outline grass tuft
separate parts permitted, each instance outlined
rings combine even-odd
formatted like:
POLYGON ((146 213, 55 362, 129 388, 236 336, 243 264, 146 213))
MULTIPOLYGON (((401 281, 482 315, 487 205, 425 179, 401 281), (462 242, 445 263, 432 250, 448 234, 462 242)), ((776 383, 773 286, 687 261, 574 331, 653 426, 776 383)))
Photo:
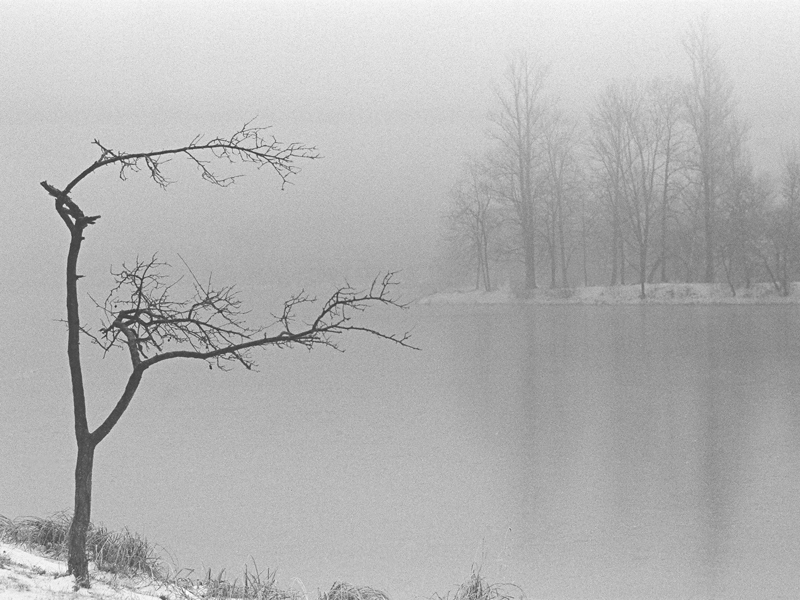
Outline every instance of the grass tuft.
POLYGON ((389 600, 388 595, 379 590, 365 586, 357 586, 344 582, 335 582, 328 592, 320 596, 320 600, 389 600))
POLYGON ((276 584, 276 572, 271 570, 260 571, 254 561, 252 569, 245 565, 243 577, 229 580, 224 569, 214 576, 209 568, 204 578, 200 579, 191 577, 192 570, 186 575, 173 577, 172 582, 182 589, 191 590, 192 596, 208 600, 226 600, 230 599, 261 600, 305 600, 305 596, 297 591, 280 589, 276 584))
MULTIPOLYGON (((87 553, 98 569, 115 575, 149 577, 156 583, 177 591, 178 597, 212 600, 309 600, 305 591, 280 589, 276 584, 276 572, 272 570, 260 571, 253 560, 252 568, 245 564, 243 578, 227 579, 224 568, 215 577, 210 569, 201 578, 191 578, 192 570, 171 571, 168 565, 157 553, 154 546, 141 536, 126 529, 116 532, 91 524, 87 539, 87 553)), ((67 558, 67 538, 72 516, 66 511, 47 518, 23 517, 12 520, 0 514, 0 541, 23 546, 60 560, 67 558)), ((525 600, 525 595, 518 587, 511 584, 490 584, 482 574, 480 566, 473 565, 470 577, 455 590, 444 596, 435 593, 429 600, 525 600)), ((385 592, 366 586, 358 586, 343 582, 335 582, 327 593, 318 593, 318 600, 390 600, 385 592)), ((0 555, 0 568, 11 563, 0 555)), ((171 592, 168 597, 177 597, 171 592)))
POLYGON ((516 585, 503 583, 499 584, 490 584, 487 580, 481 573, 481 567, 477 565, 473 565, 470 577, 464 582, 459 587, 453 594, 449 592, 444 596, 435 593, 431 600, 511 600, 524 599, 524 592, 516 585))
MULTIPOLYGON (((101 525, 90 524, 87 536, 87 552, 89 560, 94 561, 98 569, 115 574, 134 575, 146 575, 158 579, 165 571, 164 565, 154 546, 138 534, 133 533, 126 529, 119 532, 111 531, 101 525)), ((12 520, 0 515, 0 540, 35 549, 55 558, 66 559, 68 552, 67 539, 72 516, 67 512, 60 512, 46 518, 24 517, 12 520)))

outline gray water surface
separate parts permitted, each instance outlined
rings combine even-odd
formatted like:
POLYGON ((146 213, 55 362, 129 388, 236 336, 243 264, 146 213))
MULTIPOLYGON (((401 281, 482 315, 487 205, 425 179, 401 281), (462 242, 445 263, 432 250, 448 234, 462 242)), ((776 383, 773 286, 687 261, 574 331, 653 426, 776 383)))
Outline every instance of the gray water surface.
MULTIPOLYGON (((373 339, 350 338, 347 352, 271 352, 260 357, 261 373, 220 373, 188 364, 152 372, 124 420, 97 452, 94 517, 111 525, 127 525, 164 544, 184 566, 239 569, 252 556, 260 567, 278 568, 279 581, 316 591, 340 580, 377 587, 400 599, 447 592, 466 578, 474 561, 492 581, 514 582, 531 598, 792 598, 800 591, 800 407, 800 309, 789 306, 548 306, 540 307, 417 307, 384 325, 393 329, 415 324, 414 340, 424 351, 407 351, 373 339)), ((69 475, 52 488, 61 507, 69 507, 69 475)), ((116 387, 98 375, 98 385, 112 394, 116 387)))

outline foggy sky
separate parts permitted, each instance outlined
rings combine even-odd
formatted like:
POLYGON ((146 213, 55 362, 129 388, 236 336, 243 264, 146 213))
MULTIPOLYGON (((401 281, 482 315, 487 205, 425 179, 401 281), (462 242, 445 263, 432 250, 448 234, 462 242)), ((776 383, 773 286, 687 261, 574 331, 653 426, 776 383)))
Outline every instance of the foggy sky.
MULTIPOLYGON (((93 138, 116 150, 141 151, 185 144, 198 134, 228 135, 254 117, 284 142, 298 141, 317 146, 323 158, 306 164, 284 192, 273 174, 243 169, 247 176, 228 190, 203 184, 192 167, 175 159, 165 171, 176 183, 163 192, 142 174, 122 183, 114 170, 96 173, 76 187, 73 196, 87 214, 103 215, 87 232, 80 267, 84 316, 95 323, 83 292, 109 289, 108 267, 158 251, 166 261, 179 265, 178 252, 201 275, 212 271, 218 284, 240 284, 246 302, 262 313, 301 287, 321 294, 345 279, 357 285, 384 269, 402 269, 412 294, 427 284, 427 267, 436 251, 439 218, 464 158, 487 148, 487 113, 494 108, 494 91, 513 52, 522 49, 552 65, 547 92, 560 98, 564 110, 579 121, 602 88, 616 77, 688 77, 688 64, 679 40, 691 22, 707 9, 739 101, 739 113, 750 122, 750 148, 759 169, 775 167, 783 146, 800 139, 800 16, 796 2, 699 3, 656 2, 454 2, 450 3, 144 2, 0 2, 0 200, 5 211, 0 221, 0 349, 0 383, 66 373, 63 275, 68 235, 39 181, 62 187, 98 157, 93 138)), ((40 506, 64 507, 68 496, 44 500, 32 485, 0 490, 0 510, 37 512, 40 506)), ((10 414, 28 414, 30 398, 8 398, 0 384, 0 457, 6 456, 10 414)), ((68 435, 69 410, 68 387, 61 398, 37 399, 51 426, 68 435)), ((61 461, 66 478, 72 457, 47 455, 51 447, 34 439, 31 472, 46 461, 61 461)))
POLYGON ((192 2, 60 3, 0 2, 0 67, 4 91, 0 99, 3 195, 16 217, 3 220, 0 246, 9 277, 58 266, 40 277, 56 276, 66 234, 37 182, 45 179, 61 187, 96 158, 93 138, 112 148, 131 151, 185 143, 198 133, 226 135, 254 116, 281 140, 316 144, 324 159, 305 165, 286 192, 270 174, 252 172, 234 188, 220 191, 198 182, 192 169, 174 164, 175 185, 164 193, 141 176, 122 185, 111 172, 92 176, 75 191, 86 211, 104 215, 85 246, 84 264, 105 272, 110 264, 139 253, 181 253, 201 271, 227 272, 245 285, 267 285, 279 295, 302 285, 335 284, 344 277, 359 280, 381 269, 407 269, 407 279, 424 279, 446 195, 466 155, 486 148, 487 113, 493 108, 494 93, 510 54, 522 48, 552 65, 548 93, 559 97, 565 110, 580 120, 597 92, 614 78, 688 75, 688 66, 679 39, 692 20, 707 9, 740 101, 740 111, 751 122, 751 148, 760 167, 777 161, 781 147, 800 135, 799 15, 793 3, 507 3, 210 3, 192 2))
POLYGON ((229 135, 253 117, 279 139, 316 145, 323 158, 305 164, 284 192, 273 174, 248 170, 234 187, 220 190, 203 183, 191 166, 176 160, 166 170, 176 183, 163 192, 142 174, 122 183, 114 171, 97 172, 77 187, 73 195, 86 212, 103 216, 88 232, 81 260, 84 290, 100 294, 109 287, 109 267, 154 252, 174 264, 179 253, 199 274, 214 273, 218 284, 240 284, 248 304, 266 313, 281 299, 302 288, 322 294, 346 279, 357 285, 385 269, 401 269, 410 296, 429 285, 429 267, 435 255, 443 206, 464 159, 487 149, 488 116, 510 55, 522 49, 552 66, 547 89, 570 115, 580 121, 598 92, 614 78, 689 76, 680 38, 692 21, 707 11, 739 100, 739 114, 750 122, 750 147, 758 168, 775 168, 784 146, 800 138, 800 13, 793 2, 702 3, 650 2, 500 3, 432 2, 224 3, 208 2, 42 3, 0 1, 0 179, 5 218, 0 220, 0 300, 11 309, 0 314, 0 343, 15 348, 15 359, 0 366, 0 378, 14 377, 44 351, 62 356, 63 269, 68 234, 38 182, 44 180, 61 187, 98 157, 92 139, 116 150, 141 151, 185 144, 196 135, 229 135))
POLYGON ((800 138, 800 13, 793 3, 469 3, 224 3, 208 2, 45 3, 0 1, 0 179, 5 216, 0 221, 0 297, 7 309, 0 314, 0 342, 14 357, 0 366, 0 379, 13 378, 46 355, 62 359, 63 273, 68 234, 38 182, 46 180, 60 188, 98 157, 93 138, 116 150, 141 151, 185 144, 197 134, 228 135, 251 119, 271 127, 277 139, 317 145, 323 159, 306 163, 284 192, 273 174, 243 169, 247 176, 230 189, 217 189, 200 181, 194 168, 177 160, 167 166, 167 176, 177 182, 164 192, 141 174, 121 183, 114 171, 97 172, 75 189, 73 196, 88 214, 101 214, 101 220, 88 230, 81 261, 83 290, 100 294, 109 287, 109 267, 156 252, 173 264, 179 252, 200 275, 213 271, 217 283, 241 285, 246 303, 266 313, 282 298, 303 288, 322 294, 346 279, 357 285, 384 269, 402 269, 411 295, 426 284, 447 193, 467 155, 487 148, 488 115, 509 57, 520 48, 552 65, 547 93, 560 98, 564 110, 580 121, 599 90, 614 78, 688 76, 688 66, 679 41, 691 21, 707 10, 739 99, 740 114, 750 121, 750 147, 760 169, 775 166, 783 146, 800 138))

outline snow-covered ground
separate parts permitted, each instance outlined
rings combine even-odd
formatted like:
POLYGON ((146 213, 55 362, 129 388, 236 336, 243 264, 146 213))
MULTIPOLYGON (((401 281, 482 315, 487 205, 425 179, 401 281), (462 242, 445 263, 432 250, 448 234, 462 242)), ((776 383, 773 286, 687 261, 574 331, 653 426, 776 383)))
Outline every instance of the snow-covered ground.
POLYGON ((165 600, 189 599, 194 596, 188 590, 142 577, 132 578, 125 578, 91 569, 92 584, 90 589, 75 590, 75 577, 66 575, 67 568, 64 562, 44 557, 9 544, 0 543, 0 600, 89 599, 124 600, 165 600))
POLYGON ((640 285, 583 287, 567 289, 537 289, 523 296, 517 295, 508 287, 489 292, 479 290, 439 292, 419 299, 417 303, 423 305, 480 304, 507 304, 514 303, 537 304, 737 304, 800 304, 800 283, 792 283, 792 293, 786 297, 781 296, 770 283, 757 283, 748 288, 737 289, 735 297, 727 284, 675 283, 646 285, 646 300, 640 299, 640 285))

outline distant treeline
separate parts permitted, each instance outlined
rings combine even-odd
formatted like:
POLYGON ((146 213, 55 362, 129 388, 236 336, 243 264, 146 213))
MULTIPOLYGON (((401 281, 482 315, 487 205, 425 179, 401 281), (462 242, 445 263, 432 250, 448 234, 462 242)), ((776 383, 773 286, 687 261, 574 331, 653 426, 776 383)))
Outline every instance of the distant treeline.
POLYGON ((491 289, 499 279, 512 279, 523 288, 641 283, 643 295, 646 282, 724 282, 734 288, 765 280, 787 295, 800 267, 800 152, 797 147, 783 148, 783 162, 770 174, 756 174, 747 147, 747 127, 737 114, 735 92, 705 19, 690 26, 682 41, 690 72, 684 80, 612 81, 598 96, 582 122, 568 117, 547 94, 547 68, 526 54, 519 54, 508 65, 491 117, 490 148, 484 156, 468 160, 450 195, 446 217, 449 263, 469 270, 476 287, 491 289))

